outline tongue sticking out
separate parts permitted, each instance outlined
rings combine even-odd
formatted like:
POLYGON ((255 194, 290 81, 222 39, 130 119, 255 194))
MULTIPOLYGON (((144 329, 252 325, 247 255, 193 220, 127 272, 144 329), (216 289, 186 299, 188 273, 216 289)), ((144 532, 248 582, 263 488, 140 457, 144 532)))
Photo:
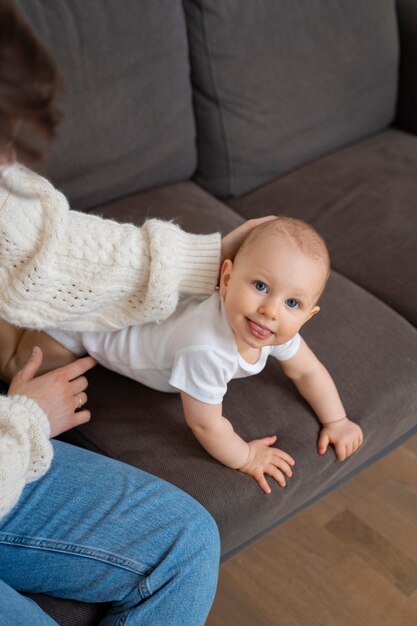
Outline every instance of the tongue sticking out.
POLYGON ((248 320, 248 325, 251 333, 256 337, 262 339, 267 339, 273 335, 273 333, 269 330, 257 324, 251 320, 248 320))

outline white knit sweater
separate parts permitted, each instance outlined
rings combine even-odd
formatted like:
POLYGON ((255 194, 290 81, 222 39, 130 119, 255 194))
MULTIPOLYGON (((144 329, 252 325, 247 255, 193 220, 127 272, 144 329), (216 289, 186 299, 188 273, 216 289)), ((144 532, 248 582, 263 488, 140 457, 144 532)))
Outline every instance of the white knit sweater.
MULTIPOLYGON (((58 327, 75 330, 109 330, 144 322, 165 319, 175 309, 180 293, 209 293, 214 290, 218 274, 220 255, 220 235, 188 235, 173 223, 150 219, 140 228, 69 210, 67 200, 47 181, 18 163, 0 170, 0 318, 24 327, 39 328, 58 327)), ((17 501, 25 484, 43 475, 50 466, 53 451, 49 441, 49 422, 39 406, 27 398, 1 396, 0 401, 0 517, 7 513, 17 501)))

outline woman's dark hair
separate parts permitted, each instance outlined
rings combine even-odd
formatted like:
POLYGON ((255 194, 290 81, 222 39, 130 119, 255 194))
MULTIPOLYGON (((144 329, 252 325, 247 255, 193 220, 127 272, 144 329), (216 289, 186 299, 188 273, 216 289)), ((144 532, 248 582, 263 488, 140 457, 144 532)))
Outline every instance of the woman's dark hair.
POLYGON ((21 158, 30 159, 39 156, 39 152, 22 140, 17 131, 19 122, 34 132, 48 139, 53 139, 59 115, 54 103, 61 81, 53 58, 22 15, 11 0, 0 0, 0 150, 12 145, 21 158))

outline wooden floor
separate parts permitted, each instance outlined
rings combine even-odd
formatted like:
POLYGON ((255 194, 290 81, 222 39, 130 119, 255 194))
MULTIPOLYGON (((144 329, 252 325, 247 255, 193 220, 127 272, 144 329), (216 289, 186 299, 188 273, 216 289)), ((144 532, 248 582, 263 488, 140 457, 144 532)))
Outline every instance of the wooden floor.
POLYGON ((417 435, 378 463, 286 524, 221 566, 218 592, 206 626, 417 626, 417 435))

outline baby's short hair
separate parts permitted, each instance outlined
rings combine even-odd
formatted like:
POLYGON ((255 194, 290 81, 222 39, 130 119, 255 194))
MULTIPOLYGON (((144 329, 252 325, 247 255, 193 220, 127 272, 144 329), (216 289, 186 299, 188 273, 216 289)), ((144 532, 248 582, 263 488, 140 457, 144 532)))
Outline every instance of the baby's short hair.
POLYGON ((250 231, 239 248, 235 258, 247 251, 249 247, 259 242, 260 239, 266 236, 281 236, 294 243, 307 256, 315 260, 323 262, 326 274, 325 282, 326 284, 330 271, 330 258, 326 244, 324 240, 314 227, 300 219, 283 216, 277 216, 276 218, 265 222, 254 228, 250 231))

